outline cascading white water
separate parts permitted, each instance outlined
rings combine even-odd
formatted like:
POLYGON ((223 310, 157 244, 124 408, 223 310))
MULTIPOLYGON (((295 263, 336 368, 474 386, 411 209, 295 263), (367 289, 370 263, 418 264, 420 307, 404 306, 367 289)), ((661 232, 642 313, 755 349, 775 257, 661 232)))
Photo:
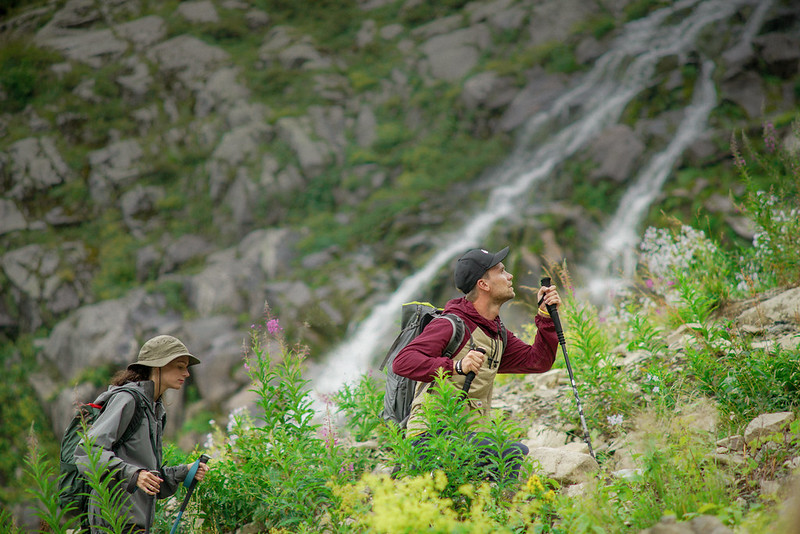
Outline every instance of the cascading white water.
MULTIPOLYGON (((656 64, 662 57, 685 54, 691 50, 698 32, 711 23, 729 17, 743 5, 752 4, 755 0, 683 0, 627 25, 606 54, 600 57, 579 84, 556 100, 551 107, 528 120, 515 150, 504 165, 488 178, 493 186, 486 206, 459 231, 441 238, 439 250, 420 270, 403 281, 399 287, 360 324, 352 335, 326 357, 323 364, 313 371, 312 382, 316 392, 322 394, 338 390, 343 384, 355 380, 374 366, 373 359, 387 347, 396 332, 401 304, 416 299, 442 268, 467 249, 479 245, 497 222, 520 209, 519 202, 525 200, 533 186, 549 176, 553 170, 605 128, 617 122, 626 105, 652 83, 656 64), (546 127, 555 132, 535 150, 528 149, 530 140, 544 132, 546 127), (567 114, 571 115, 569 124, 559 129, 556 123, 567 114)), ((654 167, 669 171, 685 146, 705 125, 703 119, 689 128, 673 151, 668 149, 654 167)), ((694 106, 701 106, 706 101, 696 96, 694 106)), ((647 209, 650 199, 639 209, 647 209)))
POLYGON ((625 193, 615 215, 602 233, 599 241, 600 245, 590 257, 587 270, 593 274, 585 277, 588 281, 586 289, 593 300, 599 301, 616 291, 632 275, 636 265, 635 247, 640 241, 639 226, 651 204, 659 194, 663 185, 679 156, 702 131, 716 102, 716 95, 711 77, 714 65, 707 60, 703 66, 693 102, 685 111, 684 118, 671 142, 665 150, 654 157, 625 193))
MULTIPOLYGON (((616 212, 601 234, 598 247, 590 256, 584 270, 593 274, 585 277, 588 281, 584 290, 588 298, 596 302, 603 302, 627 283, 633 276, 637 261, 636 248, 640 242, 641 224, 650 206, 659 194, 675 163, 687 147, 703 132, 709 116, 717 102, 715 89, 711 76, 714 66, 710 60, 703 63, 700 79, 697 83, 692 104, 684 112, 684 117, 668 147, 662 152, 654 156, 637 177, 624 195, 616 212)), ((746 25, 739 42, 734 48, 750 46, 773 0, 767 0, 760 3, 746 25)))

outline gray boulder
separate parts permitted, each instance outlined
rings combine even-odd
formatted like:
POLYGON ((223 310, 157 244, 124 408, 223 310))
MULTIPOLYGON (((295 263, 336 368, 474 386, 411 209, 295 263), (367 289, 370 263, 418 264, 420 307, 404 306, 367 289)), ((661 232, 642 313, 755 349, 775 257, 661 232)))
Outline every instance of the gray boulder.
POLYGON ((131 43, 135 51, 142 51, 162 40, 166 35, 166 22, 159 16, 152 15, 114 26, 115 34, 131 43))
POLYGON ((765 98, 764 80, 756 73, 748 70, 740 73, 730 78, 723 80, 720 85, 720 93, 722 98, 730 101, 742 107, 750 118, 757 118, 761 116, 761 108, 765 98))
POLYGON ((175 12, 189 22, 194 24, 211 23, 219 22, 219 17, 213 3, 209 0, 201 0, 197 1, 191 1, 181 2, 175 12))
POLYGON ((142 187, 138 186, 123 193, 120 199, 120 205, 124 224, 133 235, 140 238, 144 237, 147 231, 157 229, 162 223, 158 215, 158 202, 164 198, 165 194, 163 187, 155 186, 142 187))
POLYGON ((102 149, 90 153, 88 157, 90 170, 88 182, 91 196, 96 203, 105 204, 112 200, 119 191, 135 182, 141 174, 140 163, 145 153, 137 141, 130 139, 113 143, 102 149))
MULTIPOLYGON (((48 249, 41 245, 30 245, 11 251, 0 257, 0 265, 12 286, 26 299, 37 305, 41 304, 52 313, 60 314, 76 308, 90 295, 90 277, 91 269, 87 266, 88 252, 82 242, 61 243, 58 249, 48 249)), ((29 324, 38 324, 38 311, 34 305, 22 312, 29 324)))
POLYGON ((564 77, 559 75, 550 75, 540 68, 536 68, 529 76, 531 81, 516 95, 503 114, 498 125, 499 131, 510 132, 523 124, 526 120, 537 112, 544 109, 562 93, 565 87, 564 77))
POLYGON ((586 453, 573 451, 566 448, 538 447, 530 450, 529 456, 538 462, 547 476, 563 484, 575 484, 587 481, 591 475, 599 470, 599 466, 592 456, 586 453))
POLYGON ((246 313, 252 317, 259 317, 264 309, 265 281, 276 277, 285 272, 294 253, 292 248, 297 237, 293 232, 283 229, 254 231, 244 238, 237 248, 217 252, 209 257, 206 267, 199 273, 186 280, 186 294, 188 302, 201 317, 209 317, 222 312, 237 314, 246 313))
POLYGON ((532 6, 528 31, 530 38, 530 46, 541 45, 553 41, 563 41, 572 32, 576 25, 597 12, 599 8, 595 2, 586 2, 582 0, 541 0, 532 6))
POLYGON ((326 144, 320 141, 313 141, 311 132, 312 130, 309 118, 286 117, 279 120, 276 125, 279 138, 290 146, 296 155, 303 173, 308 178, 313 178, 319 175, 331 161, 330 152, 326 144))
POLYGON ((715 516, 707 516, 703 515, 684 522, 678 522, 674 516, 666 516, 657 524, 647 529, 641 531, 640 534, 733 534, 733 531, 724 525, 720 519, 715 516))
POLYGON ((757 417, 748 424, 744 432, 744 439, 746 443, 750 444, 755 440, 762 437, 766 437, 777 432, 780 432, 788 428, 789 424, 793 421, 795 417, 793 412, 780 412, 776 413, 763 414, 757 417))
MULTIPOLYGON (((224 113, 236 106, 240 106, 250 94, 250 90, 238 81, 239 69, 226 67, 218 70, 210 75, 204 87, 197 92, 195 107, 195 112, 198 117, 205 117, 215 110, 224 113)), ((249 120, 256 121, 263 117, 263 111, 257 112, 255 106, 249 106, 251 112, 256 112, 249 120)))
POLYGON ((249 337, 237 328, 235 318, 228 316, 215 316, 187 322, 183 328, 185 333, 182 339, 194 354, 200 359, 202 363, 189 369, 202 399, 212 406, 219 406, 248 383, 242 375, 234 372, 242 366, 242 344, 249 344, 249 337))
POLYGON ((466 80, 463 87, 461 98, 465 105, 469 109, 485 108, 488 109, 496 109, 504 107, 509 104, 518 93, 518 89, 514 85, 513 78, 501 76, 494 72, 484 72, 473 76, 466 80))
POLYGON ((26 200, 38 193, 65 182, 73 178, 72 174, 56 147, 53 139, 49 137, 40 138, 26 138, 12 144, 8 149, 8 169, 10 186, 4 196, 17 200, 26 200))
POLYGON ((797 318, 800 313, 800 287, 791 289, 760 303, 756 306, 741 313, 736 320, 737 324, 743 327, 746 326, 761 328, 777 323, 783 323, 797 325, 797 318))
POLYGON ((447 34, 433 37, 421 45, 421 49, 426 56, 430 70, 430 75, 437 79, 452 81, 460 79, 476 66, 479 58, 480 52, 491 45, 491 32, 485 24, 478 24, 469 28, 460 29, 447 34))
POLYGON ((0 235, 1 235, 19 230, 27 229, 28 225, 24 215, 18 208, 15 202, 11 200, 0 198, 0 235))
POLYGON ((229 54, 220 48, 208 44, 194 37, 186 35, 180 35, 159 44, 149 49, 146 55, 149 60, 155 63, 160 71, 167 76, 174 76, 190 88, 196 80, 204 79, 221 63, 229 59, 229 54))
POLYGON ((40 44, 57 50, 70 59, 84 63, 94 68, 98 68, 109 62, 117 59, 127 51, 129 45, 124 41, 117 38, 111 30, 107 29, 100 30, 76 31, 69 35, 65 35, 50 37, 41 40, 40 44))
POLYGON ((756 37, 753 43, 758 57, 762 59, 768 70, 771 74, 787 79, 795 75, 800 69, 800 39, 795 35, 774 32, 756 37))
POLYGON ((593 180, 610 179, 617 183, 622 183, 629 179, 637 162, 644 152, 645 146, 629 126, 620 124, 604 129, 592 143, 589 149, 590 158, 598 164, 597 168, 593 170, 589 177, 593 180))
POLYGON ((50 364, 58 373, 59 381, 67 383, 77 377, 85 368, 95 368, 110 365, 121 368, 134 361, 138 353, 142 339, 140 325, 136 318, 146 315, 151 316, 159 316, 164 303, 156 296, 148 295, 142 290, 137 290, 122 298, 82 307, 54 327, 51 334, 43 344, 41 353, 44 360, 50 364))

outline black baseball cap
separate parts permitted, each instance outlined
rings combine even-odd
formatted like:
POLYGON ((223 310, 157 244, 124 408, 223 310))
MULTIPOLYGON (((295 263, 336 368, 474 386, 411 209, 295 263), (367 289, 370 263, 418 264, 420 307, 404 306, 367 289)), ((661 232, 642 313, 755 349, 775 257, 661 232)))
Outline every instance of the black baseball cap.
POLYGON ((499 263, 507 256, 510 247, 506 247, 496 253, 492 253, 484 249, 472 249, 468 251, 460 257, 455 268, 454 277, 456 287, 465 294, 469 293, 475 286, 478 280, 483 276, 485 272, 499 263))

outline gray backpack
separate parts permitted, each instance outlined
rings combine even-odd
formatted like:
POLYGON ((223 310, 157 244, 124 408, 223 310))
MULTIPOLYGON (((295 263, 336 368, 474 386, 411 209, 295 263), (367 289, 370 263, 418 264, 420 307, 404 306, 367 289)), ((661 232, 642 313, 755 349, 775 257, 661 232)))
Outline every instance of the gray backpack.
POLYGON ((447 313, 429 303, 417 302, 412 302, 403 305, 401 315, 401 331, 393 343, 380 366, 380 370, 386 370, 386 378, 384 402, 383 419, 405 428, 410 414, 412 402, 414 398, 417 381, 395 374, 392 369, 393 362, 397 354, 409 343, 420 334, 431 321, 438 319, 449 320, 453 327, 453 333, 445 349, 443 356, 451 358, 459 347, 465 334, 465 326, 463 320, 456 315, 447 313))

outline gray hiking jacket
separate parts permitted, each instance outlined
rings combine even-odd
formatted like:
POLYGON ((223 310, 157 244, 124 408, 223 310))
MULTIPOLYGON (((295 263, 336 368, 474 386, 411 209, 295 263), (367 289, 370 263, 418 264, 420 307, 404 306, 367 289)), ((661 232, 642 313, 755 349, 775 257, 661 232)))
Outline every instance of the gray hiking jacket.
MULTIPOLYGON (((139 471, 143 469, 158 470, 163 481, 160 486, 159 499, 166 498, 174 494, 189 472, 189 465, 182 465, 170 467, 162 466, 162 437, 166 414, 162 401, 153 401, 155 384, 151 381, 130 382, 122 386, 111 386, 96 399, 98 404, 110 399, 86 436, 94 439, 94 451, 101 450, 101 463, 108 463, 111 469, 120 469, 116 481, 122 481, 123 509, 127 511, 128 524, 143 528, 152 523, 155 509, 153 498, 136 486, 139 471), (136 392, 145 398, 146 409, 138 430, 126 443, 114 444, 127 429, 136 408, 136 392), (112 396, 111 393, 119 389, 136 391, 132 393, 121 392, 112 396)), ((89 511, 89 521, 92 533, 101 532, 97 527, 107 525, 100 518, 99 509, 90 498, 89 511)), ((75 454, 76 463, 80 472, 85 474, 88 470, 88 457, 81 441, 78 445, 75 454)))

